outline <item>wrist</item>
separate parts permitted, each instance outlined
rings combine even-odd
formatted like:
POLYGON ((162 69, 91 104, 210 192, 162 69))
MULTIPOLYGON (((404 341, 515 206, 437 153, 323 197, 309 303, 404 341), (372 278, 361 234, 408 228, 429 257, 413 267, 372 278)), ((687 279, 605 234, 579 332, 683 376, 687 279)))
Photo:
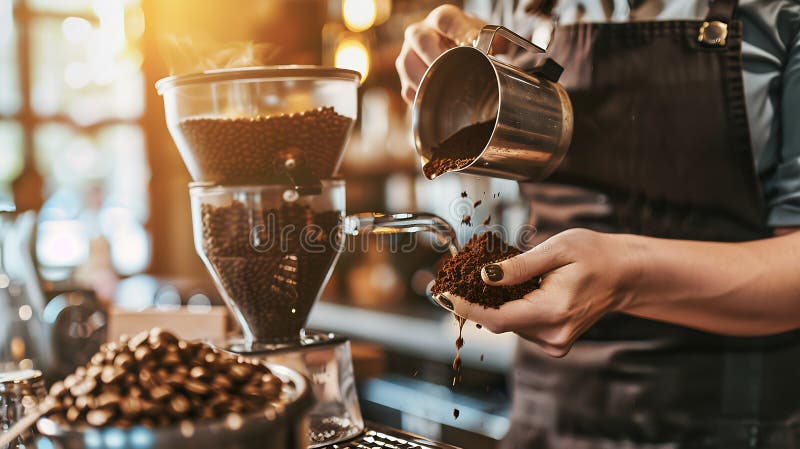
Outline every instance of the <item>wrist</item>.
POLYGON ((640 293, 643 287, 646 270, 647 253, 649 249, 645 239, 635 235, 625 234, 611 234, 613 238, 617 240, 617 262, 620 275, 616 293, 617 299, 614 311, 623 312, 635 307, 640 297, 640 293))

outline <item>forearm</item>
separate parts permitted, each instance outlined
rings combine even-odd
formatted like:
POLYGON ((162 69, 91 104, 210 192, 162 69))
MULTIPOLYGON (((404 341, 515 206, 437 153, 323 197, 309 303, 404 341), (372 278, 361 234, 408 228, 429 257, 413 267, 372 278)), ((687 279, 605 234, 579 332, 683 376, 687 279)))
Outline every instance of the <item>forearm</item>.
POLYGON ((633 267, 629 292, 620 303, 619 310, 632 315, 696 328, 711 332, 732 335, 768 335, 800 327, 800 232, 779 237, 743 243, 721 243, 668 240, 629 235, 621 236, 630 252, 633 267))

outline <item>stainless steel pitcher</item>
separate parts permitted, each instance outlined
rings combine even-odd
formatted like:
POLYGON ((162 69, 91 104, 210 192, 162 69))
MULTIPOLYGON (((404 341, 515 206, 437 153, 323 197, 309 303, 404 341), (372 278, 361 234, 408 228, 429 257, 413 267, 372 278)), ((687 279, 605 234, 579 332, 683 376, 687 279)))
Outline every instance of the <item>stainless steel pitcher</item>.
POLYGON ((424 74, 414 101, 412 123, 416 147, 424 167, 434 155, 434 149, 446 139, 469 125, 490 121, 494 121, 494 127, 482 151, 465 167, 453 170, 471 174, 525 181, 539 181, 550 175, 562 161, 571 140, 573 124, 572 107, 567 93, 557 81, 563 69, 548 57, 532 71, 527 71, 498 59, 494 52, 496 37, 530 52, 544 54, 544 50, 504 27, 489 25, 482 29, 473 47, 463 46, 450 49, 438 57, 424 74))

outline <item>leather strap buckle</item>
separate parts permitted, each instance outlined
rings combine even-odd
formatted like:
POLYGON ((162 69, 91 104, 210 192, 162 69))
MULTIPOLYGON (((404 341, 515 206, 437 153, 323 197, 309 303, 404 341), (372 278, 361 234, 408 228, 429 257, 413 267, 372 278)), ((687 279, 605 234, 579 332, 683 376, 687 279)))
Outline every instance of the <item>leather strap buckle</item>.
POLYGON ((698 42, 708 46, 724 47, 726 45, 728 32, 728 27, 727 23, 715 20, 711 21, 706 21, 701 25, 698 36, 698 42))

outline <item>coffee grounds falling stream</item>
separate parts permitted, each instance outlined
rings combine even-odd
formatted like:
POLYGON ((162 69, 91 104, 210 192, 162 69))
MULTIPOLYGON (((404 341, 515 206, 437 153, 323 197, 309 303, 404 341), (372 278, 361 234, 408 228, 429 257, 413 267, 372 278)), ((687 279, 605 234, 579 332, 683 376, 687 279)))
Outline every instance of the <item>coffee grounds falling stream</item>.
POLYGON ((432 179, 450 171, 464 168, 475 160, 481 153, 489 141, 495 125, 495 119, 464 127, 448 137, 437 146, 432 149, 432 157, 423 167, 423 172, 427 178, 432 179))

